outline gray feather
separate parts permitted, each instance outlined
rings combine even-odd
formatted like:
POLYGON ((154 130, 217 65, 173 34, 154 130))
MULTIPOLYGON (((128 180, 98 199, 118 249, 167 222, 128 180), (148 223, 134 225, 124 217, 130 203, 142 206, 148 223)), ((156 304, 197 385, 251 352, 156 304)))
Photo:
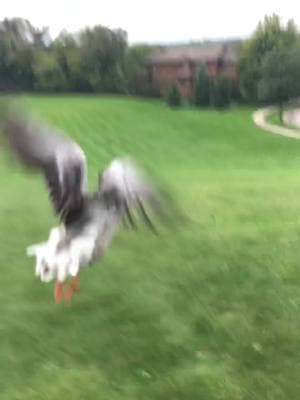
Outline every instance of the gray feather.
POLYGON ((25 167, 32 169, 39 169, 44 175, 48 184, 51 198, 56 212, 62 221, 66 221, 71 215, 82 207, 83 201, 83 195, 86 190, 86 164, 84 154, 79 145, 63 135, 56 132, 37 121, 24 115, 19 114, 19 110, 15 109, 7 113, 2 122, 2 131, 8 142, 12 151, 25 167))

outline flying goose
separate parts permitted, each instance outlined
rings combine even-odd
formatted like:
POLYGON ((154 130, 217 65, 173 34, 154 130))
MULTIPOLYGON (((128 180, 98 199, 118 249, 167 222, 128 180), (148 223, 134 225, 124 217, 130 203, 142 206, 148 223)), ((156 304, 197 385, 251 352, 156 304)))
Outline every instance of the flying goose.
POLYGON ((36 119, 30 118, 15 108, 11 108, 2 118, 1 129, 12 151, 25 167, 40 170, 45 177, 54 209, 60 222, 59 226, 50 230, 49 238, 46 242, 29 246, 27 250, 27 255, 36 257, 35 275, 45 282, 55 281, 54 299, 56 303, 71 299, 79 284, 79 268, 90 265, 103 256, 116 233, 122 221, 128 225, 135 227, 133 212, 139 212, 146 224, 155 232, 155 228, 145 209, 146 203, 159 216, 163 216, 165 211, 162 206, 161 198, 156 189, 144 175, 140 169, 129 159, 114 159, 103 171, 99 176, 98 190, 90 194, 87 189, 87 168, 85 155, 79 145, 69 138, 47 126, 36 119), (70 286, 64 291, 63 283, 70 277, 70 286))

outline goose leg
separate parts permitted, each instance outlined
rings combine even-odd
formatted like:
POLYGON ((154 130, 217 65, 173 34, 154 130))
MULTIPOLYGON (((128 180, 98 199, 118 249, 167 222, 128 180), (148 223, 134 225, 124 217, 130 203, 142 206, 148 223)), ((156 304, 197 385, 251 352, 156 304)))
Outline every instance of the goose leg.
POLYGON ((61 282, 60 281, 56 281, 55 285, 54 294, 54 298, 56 303, 58 304, 62 302, 63 298, 63 287, 61 282))
POLYGON ((71 283, 71 287, 75 290, 73 291, 79 290, 80 284, 79 274, 78 274, 72 278, 71 283))
POLYGON ((70 284, 65 293, 64 297, 66 301, 70 301, 72 298, 76 290, 77 291, 79 289, 80 283, 79 279, 79 275, 75 275, 71 280, 70 284))

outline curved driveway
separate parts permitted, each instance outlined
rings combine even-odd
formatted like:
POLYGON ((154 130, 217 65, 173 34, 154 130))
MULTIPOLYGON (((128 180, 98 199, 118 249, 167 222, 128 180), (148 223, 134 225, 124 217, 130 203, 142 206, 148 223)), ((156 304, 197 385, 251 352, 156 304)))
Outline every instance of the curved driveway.
MULTIPOLYGON (((277 125, 271 123, 266 121, 267 116, 277 111, 277 107, 267 107, 258 110, 254 112, 252 116, 255 124, 266 131, 287 137, 296 139, 300 139, 300 132, 293 129, 284 127, 277 125)), ((300 126, 300 111, 298 108, 293 110, 289 110, 284 113, 284 121, 287 123, 300 126)))

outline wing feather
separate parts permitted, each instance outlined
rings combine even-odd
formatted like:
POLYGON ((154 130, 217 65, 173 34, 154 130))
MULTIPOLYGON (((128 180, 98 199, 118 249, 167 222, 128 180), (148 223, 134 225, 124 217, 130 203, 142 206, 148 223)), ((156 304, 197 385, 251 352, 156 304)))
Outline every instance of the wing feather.
POLYGON ((86 190, 86 163, 84 153, 77 143, 59 133, 54 131, 38 121, 21 114, 15 108, 14 112, 10 111, 2 120, 2 131, 8 142, 12 151, 25 167, 40 170, 44 175, 48 185, 51 199, 56 213, 64 223, 70 223, 73 217, 81 208, 83 204, 83 197, 86 190))
POLYGON ((153 222, 149 216, 147 208, 161 216, 166 216, 166 211, 160 195, 153 184, 144 174, 141 169, 130 160, 116 159, 102 172, 100 179, 100 194, 106 202, 108 207, 117 202, 122 206, 124 217, 126 217, 131 227, 135 228, 136 224, 133 217, 134 211, 138 212, 147 226, 155 233, 157 232, 153 222))

